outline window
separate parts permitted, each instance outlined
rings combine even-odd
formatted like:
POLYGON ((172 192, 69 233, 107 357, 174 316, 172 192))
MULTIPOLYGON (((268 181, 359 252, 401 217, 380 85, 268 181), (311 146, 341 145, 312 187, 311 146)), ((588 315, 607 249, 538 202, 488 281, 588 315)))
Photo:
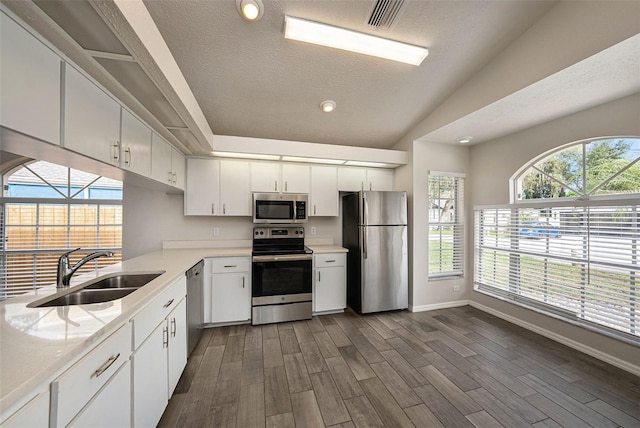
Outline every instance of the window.
POLYGON ((640 138, 621 138, 582 142, 551 154, 528 165, 514 178, 519 200, 510 206, 486 207, 475 210, 475 290, 497 296, 559 318, 621 338, 631 343, 640 344, 640 315, 638 311, 640 272, 639 254, 640 246, 640 169, 640 138))
POLYGON ((428 258, 429 278, 463 277, 463 221, 464 215, 463 210, 464 176, 457 174, 430 172, 428 180, 429 208, 429 247, 428 258))
POLYGON ((44 286, 55 284, 57 261, 62 253, 81 247, 82 251, 75 252, 70 257, 72 264, 89 253, 101 249, 114 251, 114 258, 98 258, 82 267, 80 272, 115 263, 121 261, 122 233, 122 182, 41 161, 36 161, 16 168, 4 176, 5 195, 0 206, 0 241, 2 246, 0 300, 8 298, 44 286))

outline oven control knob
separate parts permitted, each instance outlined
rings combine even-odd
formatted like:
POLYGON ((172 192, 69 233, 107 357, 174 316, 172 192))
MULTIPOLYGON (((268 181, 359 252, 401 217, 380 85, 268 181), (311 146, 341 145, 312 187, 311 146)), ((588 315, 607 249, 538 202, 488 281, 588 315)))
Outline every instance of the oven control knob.
POLYGON ((260 235, 264 235, 264 231, 260 231, 260 235))
POLYGON ((259 232, 257 231, 256 230, 255 235, 259 235, 259 232))

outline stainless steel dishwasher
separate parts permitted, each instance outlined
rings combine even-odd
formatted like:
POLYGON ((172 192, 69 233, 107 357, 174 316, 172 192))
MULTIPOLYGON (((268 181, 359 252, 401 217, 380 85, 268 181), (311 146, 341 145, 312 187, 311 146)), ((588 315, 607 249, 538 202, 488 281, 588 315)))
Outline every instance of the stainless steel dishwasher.
POLYGON ((186 272, 187 282, 187 316, 188 338, 188 355, 190 355, 197 344, 203 327, 203 273, 204 261, 202 260, 186 272))

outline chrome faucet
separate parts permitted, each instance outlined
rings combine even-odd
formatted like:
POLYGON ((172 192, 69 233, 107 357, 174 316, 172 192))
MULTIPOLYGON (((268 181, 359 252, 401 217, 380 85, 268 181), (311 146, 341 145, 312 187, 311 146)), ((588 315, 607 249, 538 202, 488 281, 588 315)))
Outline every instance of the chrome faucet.
POLYGON ((79 261, 71 268, 68 255, 81 249, 77 248, 64 254, 58 259, 57 276, 57 288, 65 288, 69 287, 71 278, 76 271, 83 265, 91 260, 102 256, 111 257, 115 256, 112 251, 97 251, 86 256, 79 261))

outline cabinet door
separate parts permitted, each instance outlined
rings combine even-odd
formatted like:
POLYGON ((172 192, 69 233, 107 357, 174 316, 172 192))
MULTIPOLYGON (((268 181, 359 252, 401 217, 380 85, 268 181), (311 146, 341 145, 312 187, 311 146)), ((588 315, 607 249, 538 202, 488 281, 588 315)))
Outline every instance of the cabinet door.
POLYGON ((222 206, 222 215, 231 216, 251 216, 251 205, 252 201, 250 189, 250 167, 249 162, 241 161, 228 161, 224 160, 220 162, 220 202, 222 206))
POLYGON ((281 167, 279 163, 257 162, 251 162, 250 169, 251 167, 251 192, 278 192, 282 191, 282 187, 280 183, 281 177, 281 167))
POLYGON ((185 173, 186 169, 185 158, 179 151, 172 147, 171 161, 172 179, 172 185, 180 189, 184 190, 185 186, 185 173))
POLYGON ((187 324, 186 299, 183 299, 171 313, 167 319, 168 323, 169 331, 168 364, 168 397, 171 397, 176 387, 187 362, 187 324))
POLYGON ((0 125, 16 130, 54 144, 60 144, 60 75, 61 61, 59 57, 5 14, 0 11, 0 86, 2 93, 0 97, 0 125))
POLYGON ((121 167, 125 169, 147 177, 151 175, 151 130, 142 122, 125 109, 122 109, 121 152, 121 167))
POLYGON ((314 312, 332 311, 343 310, 346 306, 346 272, 344 267, 319 268, 315 269, 313 302, 314 312))
POLYGON ((221 212, 221 206, 219 202, 219 161, 214 159, 196 158, 187 158, 185 201, 185 215, 219 215, 221 212))
POLYGON ((166 320, 163 320, 132 356, 133 384, 133 426, 138 427, 151 427, 156 426, 160 419, 168 402, 168 355, 167 351, 169 330, 166 320))
POLYGON ((120 152, 119 148, 120 130, 120 120, 121 106, 101 89, 71 66, 67 65, 65 69, 65 86, 64 147, 106 163, 114 165, 119 165, 120 152))
POLYGON ((282 192, 287 193, 310 193, 310 167, 306 165, 300 165, 282 164, 282 192))
POLYGON ((368 187, 364 190, 383 191, 389 191, 393 190, 393 170, 385 169, 368 169, 367 172, 368 187))
POLYGON ((238 273, 216 274, 212 275, 211 318, 213 323, 244 321, 251 319, 251 286, 248 273, 243 273, 238 273))
POLYGON ((338 216, 339 207, 338 202, 337 177, 337 168, 328 166, 311 166, 311 209, 308 215, 315 216, 338 216))
POLYGON ((338 191, 352 191, 354 192, 364 190, 366 181, 367 183, 366 169, 360 168, 340 167, 338 170, 338 191))
POLYGON ((49 426, 49 404, 50 396, 49 391, 38 395, 21 408, 1 424, 3 428, 39 428, 49 426))
POLYGON ((151 176, 154 180, 168 184, 172 184, 173 177, 172 176, 172 147, 161 137, 157 134, 153 132, 152 136, 151 159, 151 176))
POLYGON ((130 364, 128 360, 108 382, 71 422, 68 426, 75 427, 126 427, 131 426, 131 377, 130 364))

